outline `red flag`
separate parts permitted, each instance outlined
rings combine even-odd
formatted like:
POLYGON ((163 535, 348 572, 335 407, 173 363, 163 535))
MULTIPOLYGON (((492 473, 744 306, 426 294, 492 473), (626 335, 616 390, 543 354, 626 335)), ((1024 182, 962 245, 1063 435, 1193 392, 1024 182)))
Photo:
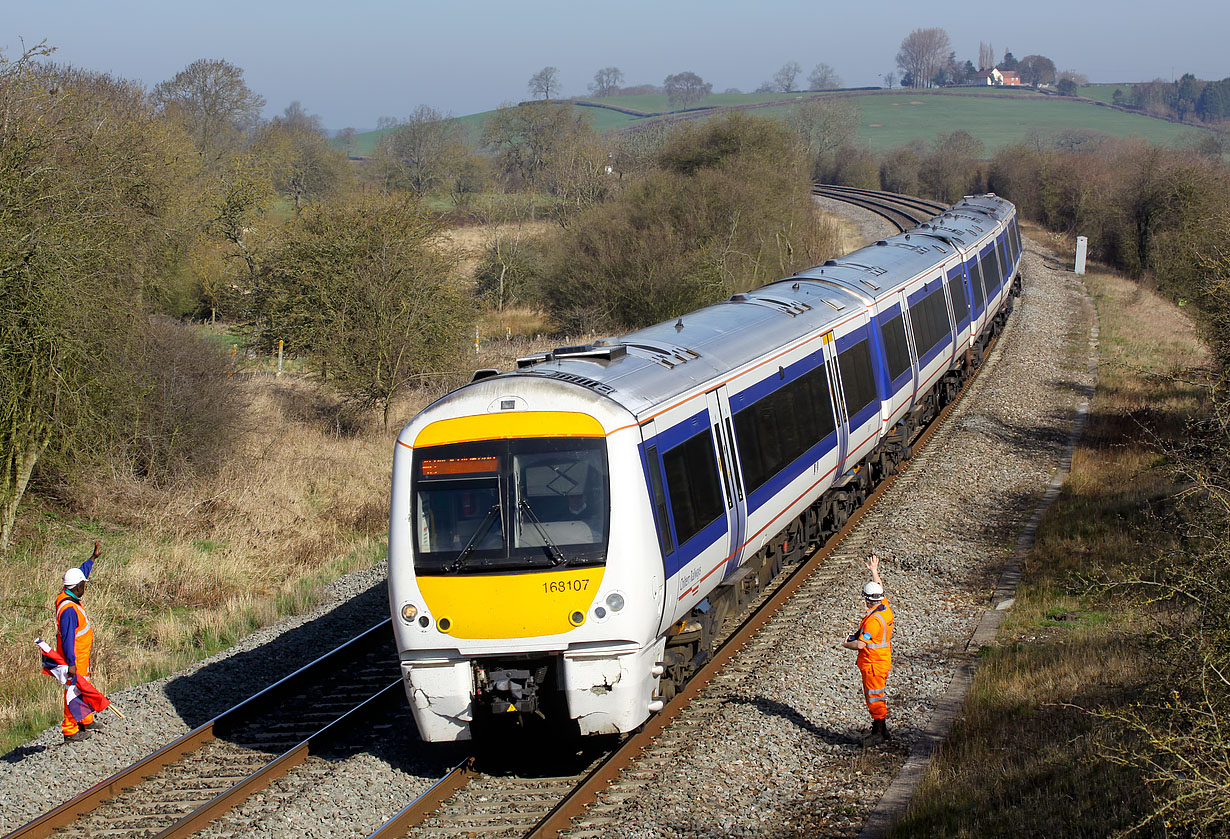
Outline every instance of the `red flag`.
POLYGON ((79 675, 71 678, 68 674, 68 665, 60 652, 51 648, 46 642, 39 638, 34 641, 42 653, 42 664, 43 672, 57 679, 66 689, 68 693, 67 699, 69 710, 79 722, 92 713, 104 710, 110 706, 110 701, 83 676, 79 675))

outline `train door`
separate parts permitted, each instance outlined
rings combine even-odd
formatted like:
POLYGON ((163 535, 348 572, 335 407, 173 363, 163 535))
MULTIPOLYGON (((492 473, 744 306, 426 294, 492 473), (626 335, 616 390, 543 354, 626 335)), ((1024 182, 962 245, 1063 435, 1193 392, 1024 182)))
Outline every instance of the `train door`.
POLYGON ((700 601, 700 589, 702 582, 723 568, 729 555, 732 539, 729 526, 732 516, 725 487, 729 482, 729 459, 720 455, 713 427, 719 421, 705 404, 689 416, 659 417, 642 424, 643 443, 642 450, 663 552, 666 588, 661 630, 673 623, 700 601))
POLYGON ((724 385, 707 393, 706 398, 710 416, 710 422, 717 454, 717 460, 726 509, 729 538, 728 560, 722 577, 727 576, 737 568, 742 558, 742 547, 746 539, 746 501, 733 434, 733 424, 726 387, 724 385))
POLYGON ((838 453, 836 475, 843 475, 849 450, 849 421, 840 374, 837 352, 837 346, 832 332, 823 337, 825 363, 832 400, 836 410, 838 453))

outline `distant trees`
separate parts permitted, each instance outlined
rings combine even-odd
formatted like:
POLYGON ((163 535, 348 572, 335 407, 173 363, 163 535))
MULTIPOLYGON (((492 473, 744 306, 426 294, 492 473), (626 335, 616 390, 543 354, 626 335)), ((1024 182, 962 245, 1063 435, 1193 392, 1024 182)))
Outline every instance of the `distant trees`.
POLYGON ((559 82, 559 70, 553 66, 547 66, 533 75, 528 81, 528 88, 532 96, 546 100, 552 98, 552 92, 558 90, 559 82))
POLYGON ((702 122, 689 122, 675 130, 659 152, 655 170, 578 217, 553 248, 539 285, 542 298, 565 328, 576 331, 648 325, 729 296, 732 292, 752 288, 827 257, 811 206, 807 159, 788 131, 778 122, 735 114, 702 122))
POLYGON ((998 66, 1002 70, 1018 70, 1019 62, 1015 57, 1012 52, 1006 50, 1003 57, 998 66))
POLYGON ((594 76, 594 80, 589 86, 590 92, 596 97, 601 98, 616 94, 624 78, 622 71, 617 67, 612 66, 599 69, 594 76))
POLYGON ((896 60, 903 73, 909 76, 912 87, 919 88, 932 86, 937 75, 944 66, 951 49, 950 40, 946 32, 939 28, 915 29, 903 39, 896 60))
POLYGON ((817 64, 809 74, 808 83, 810 90, 826 90, 839 88, 842 84, 842 80, 831 66, 823 62, 817 64))
POLYGON ((687 71, 667 76, 664 80, 663 85, 669 101, 673 107, 687 107, 697 104, 712 92, 712 84, 706 82, 698 75, 690 71, 687 71))
POLYGON ((182 125, 193 138, 197 146, 207 157, 216 158, 228 147, 233 146, 236 140, 256 125, 266 100, 250 89, 244 81, 242 69, 224 60, 199 59, 171 78, 156 85, 151 94, 152 101, 165 115, 182 125))
POLYGON ((456 354, 469 327, 457 288, 447 280, 451 264, 436 245, 441 223, 412 198, 368 193, 344 201, 310 206, 295 218, 269 253, 251 299, 264 341, 286 340, 292 349, 327 364, 331 380, 360 406, 380 408, 387 429, 391 402, 397 394, 456 354))
POLYGON ((995 57, 995 52, 993 46, 990 42, 980 42, 979 50, 978 67, 979 70, 985 70, 993 68, 996 64, 995 57))
POLYGON ((273 119, 260 133, 254 144, 255 151, 264 158, 269 168, 273 186, 290 200, 296 209, 300 209, 309 201, 318 200, 340 189, 355 177, 344 154, 333 147, 326 137, 319 117, 307 114, 297 100, 286 108, 284 114, 273 119))
POLYGON ((774 75, 773 79, 774 83, 778 90, 788 93, 795 91, 796 79, 802 71, 801 65, 795 61, 787 61, 774 75))
POLYGON ((373 162, 386 188, 410 190, 419 195, 435 192, 452 192, 470 169, 473 153, 465 142, 461 127, 454 119, 427 105, 419 105, 405 121, 386 131, 378 144, 373 162))
POLYGON ((805 151, 817 172, 832 164, 830 158, 842 147, 852 144, 856 138, 860 109, 856 102, 846 99, 825 97, 820 99, 805 101, 790 110, 785 122, 805 151))
POLYGON ((541 190, 559 199, 554 208, 557 220, 566 226, 571 215, 601 198, 611 184, 606 172, 608 155, 597 134, 587 120, 564 107, 536 102, 499 110, 485 123, 483 143, 495 152, 498 166, 508 185, 515 189, 530 187, 541 190))
POLYGON ((1038 55, 1028 55, 1019 61, 1017 69, 1023 83, 1034 86, 1055 84, 1056 79, 1056 69, 1052 60, 1044 56, 1038 55))

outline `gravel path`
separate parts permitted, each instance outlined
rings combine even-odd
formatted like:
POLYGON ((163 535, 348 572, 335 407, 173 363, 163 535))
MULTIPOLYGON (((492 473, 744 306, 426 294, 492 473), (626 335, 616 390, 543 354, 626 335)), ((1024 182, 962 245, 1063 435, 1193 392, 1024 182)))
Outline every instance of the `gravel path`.
MULTIPOLYGON (((1082 285, 1056 262, 1027 243, 1025 291, 994 360, 943 431, 844 547, 837 582, 811 584, 776 618, 771 631, 741 654, 763 656, 767 663, 711 686, 705 703, 680 721, 693 731, 669 762, 643 767, 635 796, 613 794, 593 809, 593 832, 623 836, 853 836, 896 772, 942 695, 1020 526, 1026 521, 1058 462, 1078 395, 1072 383, 1089 384, 1083 352, 1092 312, 1082 285), (883 574, 896 617, 895 668, 889 680, 890 726, 897 736, 890 746, 863 751, 852 738, 868 723, 852 652, 837 647, 863 614, 858 590, 865 577, 857 555, 872 546, 887 558, 883 574)), ((349 575, 328 588, 327 601, 312 613, 256 633, 234 648, 166 679, 112 695, 128 720, 108 719, 108 730, 84 744, 64 745, 57 726, 0 759, 0 835, 94 784, 388 615, 384 567, 349 575)), ((374 733, 355 753, 328 760, 313 758, 284 783, 250 802, 213 832, 278 837, 364 836, 431 782, 452 753, 419 744, 408 711, 402 720, 374 733), (267 799, 281 804, 280 816, 259 826, 243 822, 247 810, 267 806, 267 799)), ((871 218, 861 227, 872 240, 887 233, 871 218)), ((862 211, 840 204, 833 210, 851 216, 862 211)))

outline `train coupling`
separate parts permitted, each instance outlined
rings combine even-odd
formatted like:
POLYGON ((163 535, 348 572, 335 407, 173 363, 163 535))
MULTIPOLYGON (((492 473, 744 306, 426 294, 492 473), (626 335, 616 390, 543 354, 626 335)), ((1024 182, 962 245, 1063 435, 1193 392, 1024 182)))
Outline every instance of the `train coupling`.
POLYGON ((494 716, 505 714, 533 714, 544 717, 540 707, 540 686, 546 675, 546 668, 526 669, 486 669, 481 666, 475 666, 476 704, 494 716))

